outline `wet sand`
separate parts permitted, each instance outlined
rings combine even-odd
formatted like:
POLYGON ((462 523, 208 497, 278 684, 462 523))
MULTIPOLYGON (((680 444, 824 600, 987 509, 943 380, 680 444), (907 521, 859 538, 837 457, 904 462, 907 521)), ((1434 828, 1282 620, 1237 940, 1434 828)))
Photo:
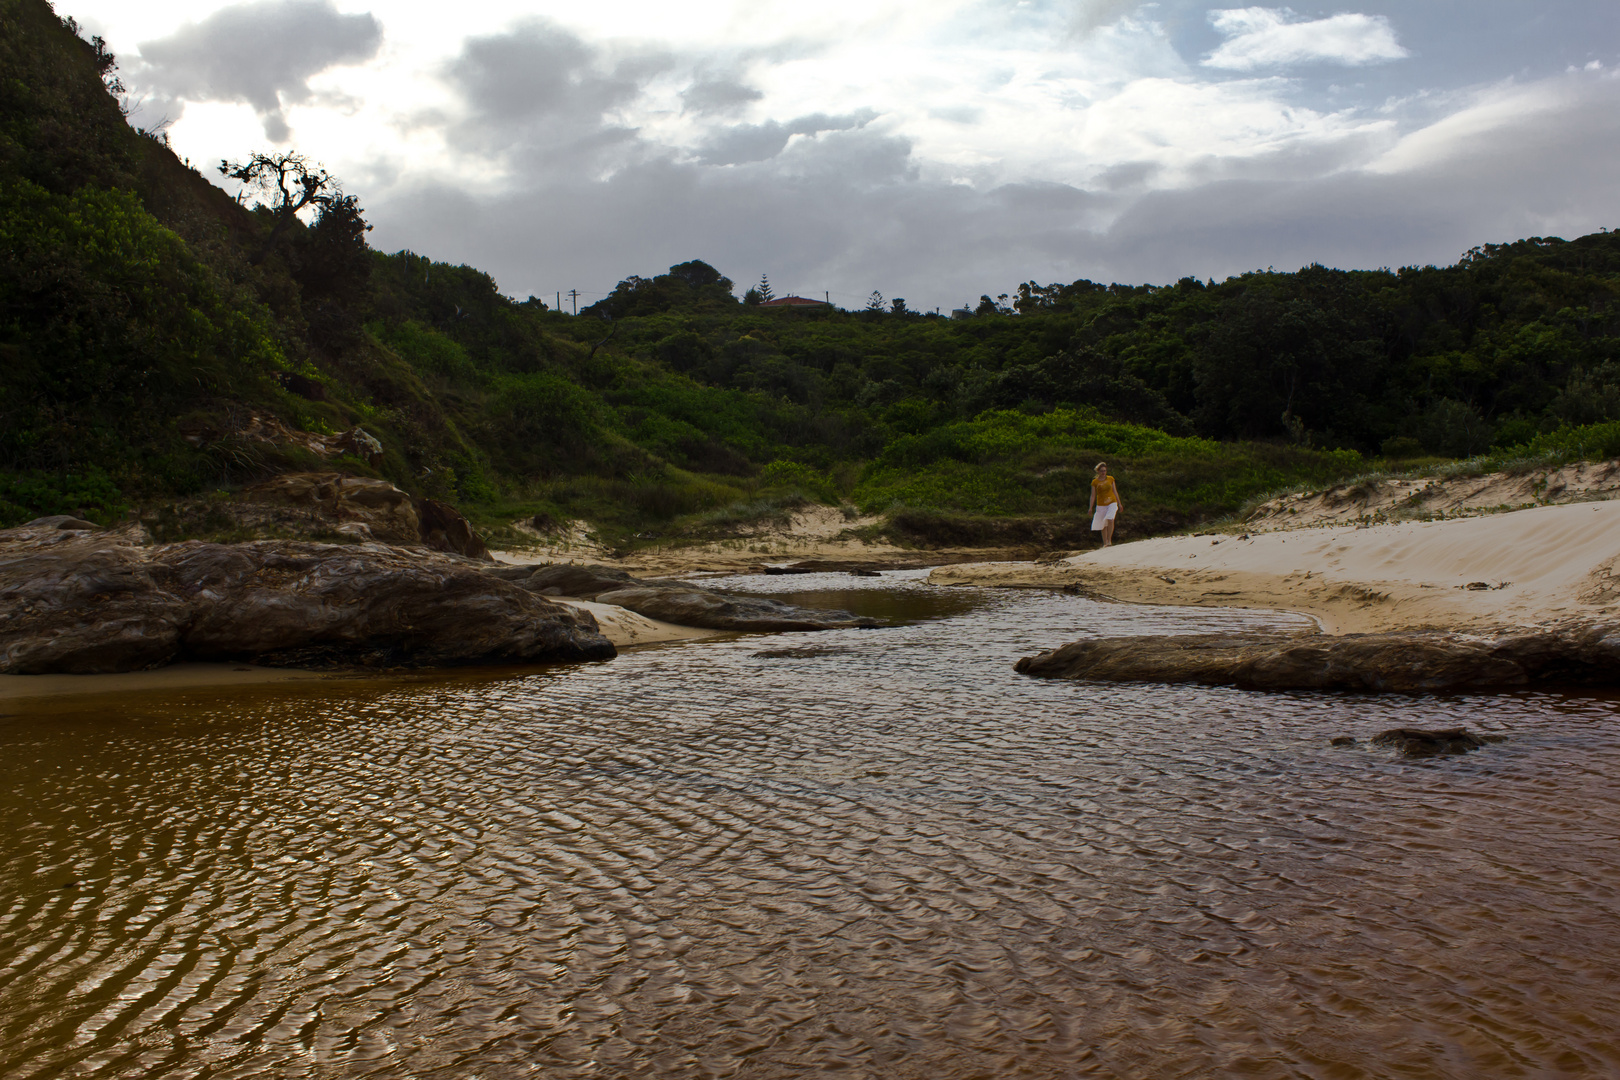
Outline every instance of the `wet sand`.
POLYGON ((601 631, 616 647, 623 649, 641 645, 708 638, 725 635, 727 631, 685 626, 649 618, 622 607, 569 597, 546 597, 554 602, 590 612, 596 619, 601 631))
POLYGON ((0 704, 26 699, 90 695, 112 695, 181 689, 244 686, 317 680, 332 677, 329 673, 259 666, 241 663, 183 663, 146 671, 100 674, 0 675, 0 704))

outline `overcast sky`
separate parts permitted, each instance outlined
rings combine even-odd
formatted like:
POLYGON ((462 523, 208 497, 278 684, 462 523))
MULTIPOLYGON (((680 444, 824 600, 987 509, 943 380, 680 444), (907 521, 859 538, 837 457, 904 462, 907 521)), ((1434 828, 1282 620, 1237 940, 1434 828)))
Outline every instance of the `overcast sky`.
POLYGON ((1614 0, 1371 0, 1346 7, 1226 7, 1175 0, 873 0, 553 3, 483 0, 457 4, 352 0, 58 0, 57 11, 108 37, 139 106, 133 122, 148 127, 168 118, 174 148, 198 165, 273 147, 300 149, 338 173, 374 222, 373 245, 486 268, 515 297, 578 289, 588 303, 626 276, 701 257, 745 287, 767 272, 775 288, 859 307, 873 289, 928 310, 1012 290, 1020 280, 1162 282, 1316 263, 1349 268, 1450 262, 1475 244, 1620 226, 1620 20, 1614 0))

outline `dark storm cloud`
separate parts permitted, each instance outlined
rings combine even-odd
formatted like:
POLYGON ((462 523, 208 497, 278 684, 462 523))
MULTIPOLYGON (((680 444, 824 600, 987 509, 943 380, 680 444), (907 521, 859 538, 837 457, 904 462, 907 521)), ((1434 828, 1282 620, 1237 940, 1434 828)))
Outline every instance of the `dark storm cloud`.
POLYGON ((170 37, 139 45, 143 66, 136 74, 142 83, 171 98, 193 101, 246 102, 259 113, 267 136, 278 142, 289 138, 282 107, 310 100, 309 78, 333 66, 366 61, 375 55, 381 43, 381 26, 371 14, 344 15, 328 0, 266 0, 221 9, 199 23, 187 24, 170 37))

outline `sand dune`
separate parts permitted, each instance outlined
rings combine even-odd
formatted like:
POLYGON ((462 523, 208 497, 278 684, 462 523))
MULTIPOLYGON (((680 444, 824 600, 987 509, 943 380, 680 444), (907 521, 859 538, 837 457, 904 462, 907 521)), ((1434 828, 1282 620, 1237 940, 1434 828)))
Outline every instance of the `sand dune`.
POLYGON ((929 576, 934 583, 1015 586, 1077 586, 1118 600, 1153 603, 1273 608, 1303 612, 1317 618, 1325 630, 1338 633, 1421 628, 1468 629, 1536 625, 1574 616, 1595 617, 1620 613, 1620 501, 1549 506, 1457 520, 1311 528, 1236 536, 1167 537, 1124 544, 1051 563, 966 564, 939 568, 929 576))
POLYGON ((1620 460, 1600 462, 1577 462, 1558 467, 1473 475, 1396 476, 1364 479, 1313 491, 1282 495, 1257 507, 1245 520, 1244 527, 1252 532, 1328 524, 1370 524, 1449 517, 1620 497, 1620 460))

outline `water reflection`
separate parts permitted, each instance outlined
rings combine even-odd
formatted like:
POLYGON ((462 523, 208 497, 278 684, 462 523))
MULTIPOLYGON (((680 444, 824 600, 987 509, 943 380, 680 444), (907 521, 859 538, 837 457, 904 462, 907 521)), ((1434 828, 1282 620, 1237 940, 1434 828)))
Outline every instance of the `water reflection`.
MULTIPOLYGON (((1269 621, 1253 613, 1115 607, 1048 593, 968 593, 969 608, 890 629, 740 638, 635 652, 610 663, 500 678, 182 694, 0 721, 0 1075, 11 1076, 931 1076, 1384 1076, 1611 1075, 1620 1069, 1620 1001, 1612 968, 1620 903, 1620 760, 1613 699, 1547 695, 1446 699, 1268 696, 1207 688, 1101 688, 1014 678, 1012 659, 1083 633, 1221 629, 1269 621), (1378 751, 1330 749, 1329 736, 1461 721, 1512 740, 1468 757, 1409 765, 1378 751)), ((825 583, 749 578, 753 592, 826 592, 825 583)), ((854 587, 957 597, 904 579, 854 587)))

